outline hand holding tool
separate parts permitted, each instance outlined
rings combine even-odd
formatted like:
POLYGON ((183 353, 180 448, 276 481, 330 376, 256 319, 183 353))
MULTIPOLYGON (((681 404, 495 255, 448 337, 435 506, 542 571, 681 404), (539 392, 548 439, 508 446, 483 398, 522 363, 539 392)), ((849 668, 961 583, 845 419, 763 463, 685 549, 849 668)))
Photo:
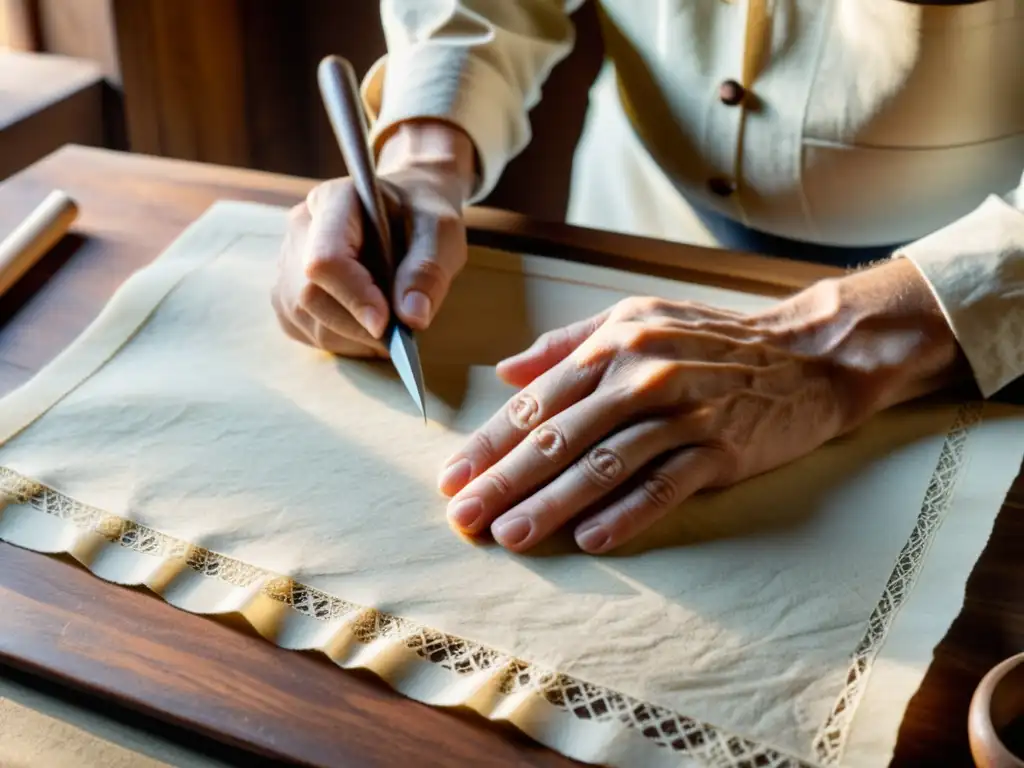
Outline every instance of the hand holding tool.
MULTIPOLYGON (((359 95, 354 70, 349 62, 337 56, 327 56, 318 67, 318 80, 322 98, 346 165, 363 206, 377 234, 388 281, 393 280, 398 260, 393 251, 393 242, 383 195, 378 182, 368 139, 368 123, 359 95)), ((417 346, 412 332, 397 316, 392 307, 390 324, 385 335, 392 361, 404 385, 426 421, 423 375, 417 346)), ((391 284, 381 286, 386 296, 391 296, 391 284)))

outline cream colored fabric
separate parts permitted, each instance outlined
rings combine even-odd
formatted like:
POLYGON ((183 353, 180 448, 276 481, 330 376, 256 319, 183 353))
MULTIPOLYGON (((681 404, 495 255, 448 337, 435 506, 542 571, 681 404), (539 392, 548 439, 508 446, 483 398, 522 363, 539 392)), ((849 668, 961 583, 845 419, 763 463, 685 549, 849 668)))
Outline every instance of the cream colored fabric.
MULTIPOLYGON (((686 199, 761 231, 810 242, 849 246, 896 245, 934 234, 905 252, 919 265, 943 305, 983 392, 989 394, 1024 372, 1024 347, 1001 314, 1024 315, 1024 221, 1021 202, 997 215, 976 209, 989 197, 1019 187, 1024 158, 1024 1, 994 0, 956 7, 928 7, 892 0, 600 0, 605 44, 612 65, 594 89, 587 129, 577 151, 571 197, 573 223, 695 243, 714 243, 689 210, 686 199), (754 96, 738 108, 720 103, 717 86, 726 79, 746 80, 754 96), (723 199, 707 189, 713 176, 737 180, 738 192, 723 199), (985 227, 987 249, 963 238, 985 227), (627 136, 613 123, 628 120, 627 136)), ((570 51, 574 34, 567 14, 582 4, 579 0, 459 0, 423 3, 418 0, 386 0, 381 5, 390 54, 371 71, 364 84, 365 100, 378 115, 375 136, 402 119, 441 116, 463 127, 476 143, 483 171, 476 199, 491 191, 505 165, 531 138, 527 116, 550 69, 570 51)))
POLYGON ((476 250, 433 329, 421 338, 431 421, 426 427, 387 364, 335 359, 286 339, 266 303, 287 215, 279 209, 222 203, 151 267, 131 279, 84 336, 26 386, 0 402, 0 486, 12 501, 0 518, 0 537, 41 551, 68 551, 106 579, 149 586, 180 607, 195 612, 243 611, 266 636, 286 647, 321 649, 343 666, 370 667, 406 694, 434 704, 466 704, 495 719, 508 719, 541 741, 577 758, 619 765, 738 765, 752 756, 778 766, 797 759, 824 764, 880 765, 891 752, 904 708, 962 601, 964 584, 1024 453, 1020 413, 992 405, 925 403, 894 411, 788 468, 690 502, 628 550, 606 558, 583 557, 567 535, 536 555, 518 557, 492 545, 468 543, 449 530, 434 480, 442 461, 509 396, 490 367, 498 358, 527 344, 538 333, 593 313, 630 294, 653 294, 747 310, 766 305, 763 298, 533 257, 476 250))

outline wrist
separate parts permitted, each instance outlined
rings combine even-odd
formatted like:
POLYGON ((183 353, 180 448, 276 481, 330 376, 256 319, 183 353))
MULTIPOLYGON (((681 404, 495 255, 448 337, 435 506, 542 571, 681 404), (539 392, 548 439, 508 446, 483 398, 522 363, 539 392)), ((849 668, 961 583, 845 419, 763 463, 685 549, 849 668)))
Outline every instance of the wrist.
POLYGON ((442 178, 449 187, 455 190, 461 205, 471 196, 476 184, 476 156, 473 144, 469 137, 463 130, 452 124, 441 120, 428 119, 398 123, 383 139, 378 160, 378 171, 383 175, 412 169, 442 178))
POLYGON ((769 314, 769 323, 787 339, 787 344, 795 351, 829 367, 847 400, 851 426, 886 408, 946 388, 967 379, 969 371, 953 333, 929 287, 912 262, 906 259, 895 259, 881 265, 838 278, 821 281, 783 303, 769 314))

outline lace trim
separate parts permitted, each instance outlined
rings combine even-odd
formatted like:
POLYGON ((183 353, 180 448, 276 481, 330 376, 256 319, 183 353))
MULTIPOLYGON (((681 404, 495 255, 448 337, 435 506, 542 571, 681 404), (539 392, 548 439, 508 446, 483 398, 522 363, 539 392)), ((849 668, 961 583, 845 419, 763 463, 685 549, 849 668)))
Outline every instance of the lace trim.
MULTIPOLYGON (((462 638, 432 630, 409 620, 346 601, 287 578, 190 544, 77 501, 6 468, 0 467, 0 495, 9 503, 24 505, 98 534, 112 544, 146 555, 182 561, 192 572, 242 588, 258 587, 261 594, 312 620, 346 622, 358 642, 368 645, 383 640, 398 641, 423 660, 461 676, 485 672, 496 675, 502 695, 535 695, 562 712, 582 721, 616 724, 640 734, 652 744, 717 768, 803 768, 810 764, 793 755, 630 696, 534 665, 462 638)), ((865 634, 853 654, 845 685, 813 743, 815 757, 824 765, 837 765, 874 660, 897 613, 913 587, 932 538, 949 507, 963 465, 968 432, 981 418, 982 404, 963 405, 944 444, 914 529, 900 554, 881 597, 867 623, 865 634)))
POLYGON ((188 568, 202 576, 219 579, 239 588, 250 588, 261 582, 260 593, 308 618, 320 621, 346 621, 357 641, 367 645, 383 640, 397 640, 425 661, 463 676, 485 671, 498 675, 500 693, 507 695, 534 694, 578 720, 620 724, 639 733, 654 745, 687 755, 715 768, 802 768, 809 765, 795 757, 711 725, 621 693, 548 670, 459 637, 435 631, 405 619, 343 600, 314 588, 174 538, 147 527, 81 503, 6 468, 0 467, 0 494, 12 503, 25 505, 98 534, 112 544, 146 555, 184 561, 188 568))
POLYGON ((878 603, 869 618, 864 635, 853 654, 844 687, 813 743, 814 753, 822 765, 830 766, 839 764, 856 710, 866 687, 872 665, 883 644, 893 620, 915 584, 933 536, 943 521, 950 506, 966 455, 965 449, 970 429, 982 419, 983 403, 968 403, 961 407, 943 444, 937 466, 929 482, 915 526, 898 557, 878 603))

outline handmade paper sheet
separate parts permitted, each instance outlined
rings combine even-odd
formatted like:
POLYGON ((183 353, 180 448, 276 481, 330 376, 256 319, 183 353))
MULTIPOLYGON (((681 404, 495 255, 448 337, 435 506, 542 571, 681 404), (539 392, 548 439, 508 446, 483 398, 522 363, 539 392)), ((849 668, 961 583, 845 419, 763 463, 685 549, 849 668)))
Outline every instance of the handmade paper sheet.
POLYGON ((795 464, 720 493, 693 499, 628 549, 602 558, 580 554, 567 535, 527 557, 465 540, 449 529, 435 483, 440 464, 511 394, 494 376, 492 365, 543 332, 597 312, 628 295, 657 295, 749 310, 766 305, 764 298, 534 257, 476 250, 433 329, 420 338, 429 393, 427 427, 387 363, 339 360, 291 341, 277 327, 268 299, 287 216, 279 209, 223 202, 213 208, 152 266, 131 278, 85 335, 30 383, 0 402, 0 479, 9 502, 0 519, 0 538, 43 552, 70 552, 103 579, 149 586, 174 605, 199 613, 242 611, 267 638, 287 648, 320 648, 342 666, 371 668, 408 696, 437 705, 465 704, 494 719, 509 720, 537 739, 575 758, 618 765, 880 765, 891 755, 902 713, 963 599, 964 585, 1024 454, 1021 413, 992 405, 924 402, 890 412, 795 464))

